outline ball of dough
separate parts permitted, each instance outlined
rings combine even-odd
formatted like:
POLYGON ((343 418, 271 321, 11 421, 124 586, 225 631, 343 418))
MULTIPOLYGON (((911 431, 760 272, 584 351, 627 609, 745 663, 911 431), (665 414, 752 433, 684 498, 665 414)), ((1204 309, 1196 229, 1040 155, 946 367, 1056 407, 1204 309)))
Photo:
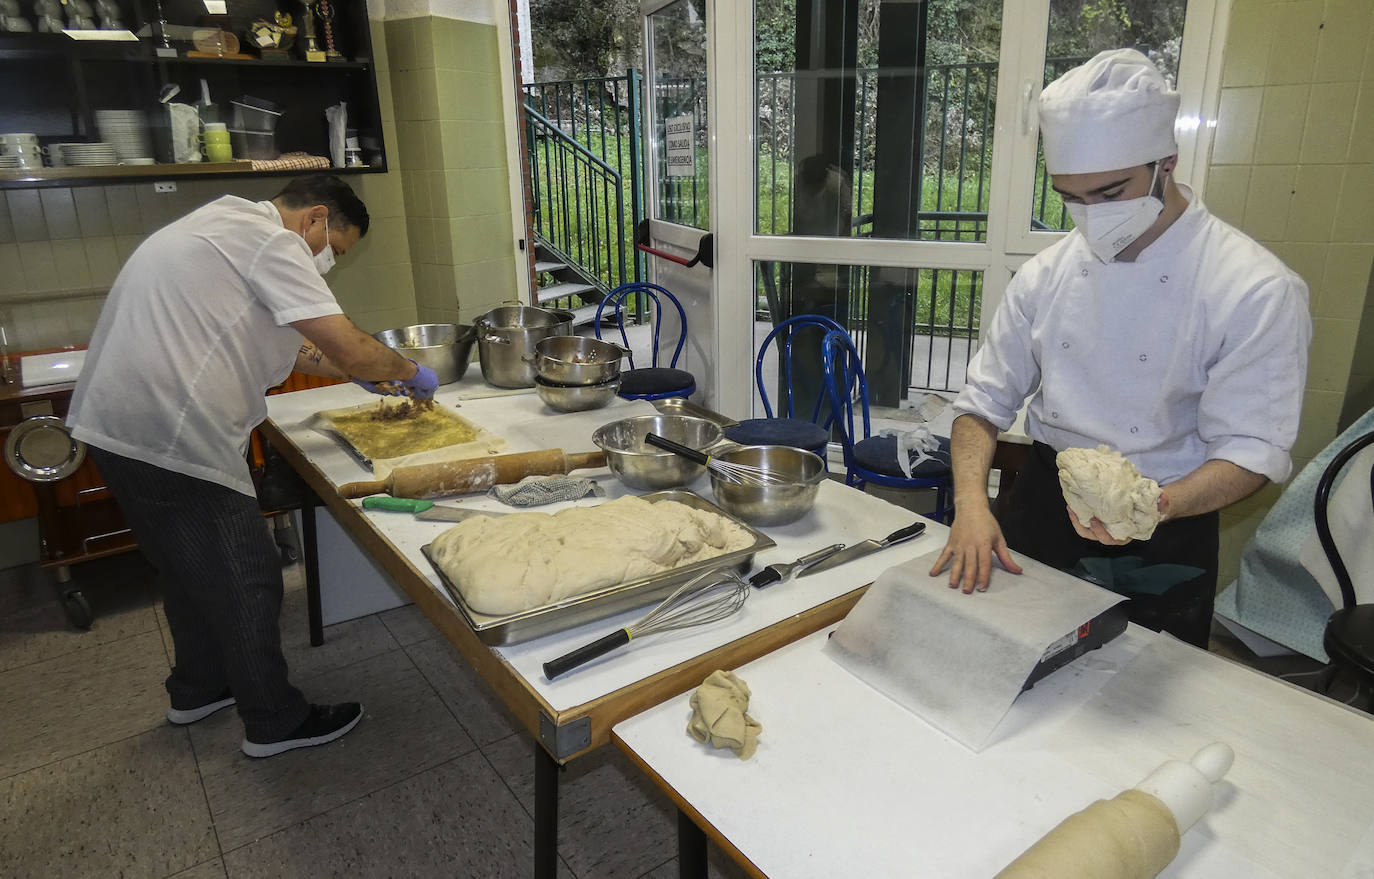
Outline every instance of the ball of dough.
POLYGON ((1158 504, 1162 491, 1155 481, 1142 477, 1133 464, 1119 453, 1102 444, 1095 449, 1071 448, 1057 454, 1058 476, 1066 501, 1080 521, 1086 525, 1095 516, 1115 539, 1148 540, 1161 519, 1158 504))

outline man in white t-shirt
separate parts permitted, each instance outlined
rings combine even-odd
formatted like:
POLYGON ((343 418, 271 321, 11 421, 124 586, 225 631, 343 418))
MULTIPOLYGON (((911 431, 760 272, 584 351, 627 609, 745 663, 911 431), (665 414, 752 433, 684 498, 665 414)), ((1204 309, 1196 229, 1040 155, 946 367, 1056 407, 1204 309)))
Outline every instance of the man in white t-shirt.
POLYGON ((175 644, 176 663, 166 683, 171 705, 166 716, 172 724, 190 724, 236 702, 245 731, 241 749, 250 756, 262 757, 338 739, 363 717, 360 704, 312 705, 289 683, 278 623, 283 587, 278 555, 258 505, 245 456, 250 433, 267 416, 265 393, 295 370, 354 381, 374 392, 431 398, 438 383, 433 372, 395 353, 346 319, 322 276, 368 231, 369 217, 363 202, 336 176, 320 175, 293 179, 272 201, 254 202, 226 195, 155 232, 129 257, 110 291, 93 336, 67 419, 74 437, 86 443, 149 560, 158 568, 165 611, 175 644))
POLYGON ((1046 166, 1077 228, 1019 268, 984 335, 955 408, 952 444, 956 514, 949 540, 930 575, 950 566, 949 585, 970 592, 987 589, 993 558, 1019 574, 1011 549, 1073 573, 1120 573, 1132 620, 1206 647, 1215 593, 1218 550, 1218 510, 1290 475, 1290 451, 1297 433, 1311 332, 1306 284, 1265 248, 1209 213, 1191 190, 1173 179, 1178 157, 1173 131, 1180 101, 1151 62, 1133 49, 1101 53, 1044 88, 1039 108, 1046 166), (1116 541, 1097 518, 1082 522, 1067 507, 1057 479, 1056 452, 1101 444, 1119 451, 1164 488, 1157 507, 1163 518, 1149 541, 1116 541), (1035 445, 995 519, 985 489, 998 430, 1006 430, 1028 397, 1027 430, 1035 445))

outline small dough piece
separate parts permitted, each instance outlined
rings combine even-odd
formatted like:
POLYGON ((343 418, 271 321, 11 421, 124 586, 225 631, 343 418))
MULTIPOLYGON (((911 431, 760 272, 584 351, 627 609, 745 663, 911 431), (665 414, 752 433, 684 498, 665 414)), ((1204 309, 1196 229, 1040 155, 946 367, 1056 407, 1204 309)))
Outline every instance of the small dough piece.
POLYGON ((688 734, 698 741, 716 748, 730 748, 741 760, 747 760, 754 754, 762 728, 760 723, 747 714, 751 692, 746 684, 731 671, 716 670, 710 674, 689 700, 694 711, 687 727, 688 734))
POLYGON ((1110 800, 1100 800, 1065 819, 999 873, 993 879, 1153 879, 1170 864, 1179 851, 1180 835, 1172 814, 1164 803, 1141 790, 1129 789, 1110 800))
POLYGON ((739 524, 714 513, 667 500, 651 503, 633 495, 598 505, 565 509, 556 513, 529 512, 471 518, 444 532, 432 542, 429 554, 474 611, 492 615, 516 613, 745 548, 753 543, 753 537, 739 524))
POLYGON ((1102 444, 1097 449, 1071 448, 1059 453, 1056 459, 1060 484, 1069 507, 1085 526, 1095 516, 1115 539, 1148 540, 1161 520, 1158 504, 1162 491, 1155 481, 1142 477, 1133 464, 1119 453, 1102 444))

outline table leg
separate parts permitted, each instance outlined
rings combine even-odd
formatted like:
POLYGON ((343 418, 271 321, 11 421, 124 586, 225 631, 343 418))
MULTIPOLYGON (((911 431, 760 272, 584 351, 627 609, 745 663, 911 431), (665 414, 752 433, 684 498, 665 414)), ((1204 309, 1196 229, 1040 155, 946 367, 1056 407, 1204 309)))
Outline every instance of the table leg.
POLYGON ((536 802, 535 807, 534 876, 538 879, 555 879, 557 874, 558 794, 560 765, 543 747, 535 744, 535 786, 536 802))
POLYGON ((678 855, 680 879, 706 879, 708 872, 706 835, 685 813, 678 810, 678 855))
POLYGON ((324 642, 320 585, 316 517, 316 506, 307 502, 301 509, 303 553, 305 566, 310 642, 312 646, 321 646, 324 642))

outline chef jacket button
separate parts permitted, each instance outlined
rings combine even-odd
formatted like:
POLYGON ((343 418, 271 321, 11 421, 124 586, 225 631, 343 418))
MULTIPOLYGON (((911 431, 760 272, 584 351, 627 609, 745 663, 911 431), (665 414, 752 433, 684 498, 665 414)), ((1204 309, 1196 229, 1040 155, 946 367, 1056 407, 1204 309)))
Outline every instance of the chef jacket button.
POLYGON ((1138 427, 1134 426, 1133 425, 1130 429, 1130 433, 1134 434, 1138 432, 1138 427))
POLYGON ((1145 354, 1141 354, 1138 359, 1142 362, 1144 362, 1148 360, 1148 356, 1145 354))
POLYGON ((1089 272, 1087 268, 1083 268, 1080 272, 1080 275, 1084 277, 1088 276, 1089 272))
POLYGON ((1056 410, 1051 412, 1051 417, 1055 419, 1059 419, 1059 414, 1056 410))
POLYGON ((1070 343, 1066 341, 1061 343, 1061 348, 1066 349, 1070 348, 1070 343))
POLYGON ((1160 283, 1168 283, 1169 277, 1166 273, 1165 275, 1161 275, 1159 279, 1160 283))

